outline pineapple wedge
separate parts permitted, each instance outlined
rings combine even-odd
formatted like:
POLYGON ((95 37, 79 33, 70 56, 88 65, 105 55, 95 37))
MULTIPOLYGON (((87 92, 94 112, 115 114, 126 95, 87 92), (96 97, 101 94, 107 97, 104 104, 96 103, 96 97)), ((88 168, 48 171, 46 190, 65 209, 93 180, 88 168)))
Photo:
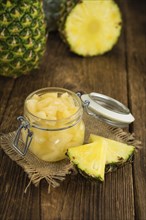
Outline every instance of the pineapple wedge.
POLYGON ((97 143, 101 143, 102 139, 103 140, 107 143, 106 162, 106 165, 110 165, 106 167, 108 167, 108 171, 112 171, 116 166, 121 165, 127 161, 130 160, 134 152, 135 148, 134 146, 129 145, 119 142, 109 139, 99 136, 92 134, 91 134, 89 138, 89 142, 97 143))
POLYGON ((105 180, 104 179, 105 167, 106 159, 107 143, 106 141, 101 139, 99 142, 94 142, 89 144, 83 145, 77 147, 73 147, 68 149, 67 154, 69 158, 78 168, 81 172, 81 173, 100 180, 101 181, 105 180))
POLYGON ((119 8, 115 2, 111 0, 106 1, 106 0, 84 0, 76 4, 72 4, 72 6, 69 4, 66 5, 66 10, 63 12, 61 20, 60 18, 59 30, 63 39, 70 47, 71 51, 79 55, 86 56, 92 56, 99 55, 103 54, 108 51, 111 50, 116 43, 120 35, 121 31, 121 27, 122 21, 121 14, 119 8))

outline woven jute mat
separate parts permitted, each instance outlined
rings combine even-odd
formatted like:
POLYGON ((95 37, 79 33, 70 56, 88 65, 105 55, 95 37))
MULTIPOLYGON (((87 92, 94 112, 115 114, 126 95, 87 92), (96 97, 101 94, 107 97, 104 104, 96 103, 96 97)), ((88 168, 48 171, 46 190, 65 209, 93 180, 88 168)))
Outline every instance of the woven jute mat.
MULTIPOLYGON (((67 158, 61 161, 52 163, 43 161, 39 159, 32 153, 28 150, 26 156, 22 156, 17 153, 13 148, 12 146, 16 133, 16 131, 10 133, 1 135, 1 147, 8 156, 20 166, 21 166, 26 173, 27 173, 30 180, 29 184, 26 187, 25 192, 31 183, 32 183, 36 186, 38 186, 41 180, 45 179, 48 184, 48 192, 50 192, 51 188, 52 187, 56 187, 60 185, 60 182, 64 180, 67 174, 71 174, 72 173, 77 172, 73 165, 70 162, 67 158)), ((128 133, 125 131, 119 128, 112 127, 86 114, 85 113, 83 118, 85 123, 86 130, 85 139, 85 143, 89 142, 88 141, 89 136, 91 133, 115 140, 121 142, 126 143, 130 145, 132 145, 136 147, 136 149, 140 148, 141 144, 141 142, 135 139, 135 138, 134 134, 128 133)))

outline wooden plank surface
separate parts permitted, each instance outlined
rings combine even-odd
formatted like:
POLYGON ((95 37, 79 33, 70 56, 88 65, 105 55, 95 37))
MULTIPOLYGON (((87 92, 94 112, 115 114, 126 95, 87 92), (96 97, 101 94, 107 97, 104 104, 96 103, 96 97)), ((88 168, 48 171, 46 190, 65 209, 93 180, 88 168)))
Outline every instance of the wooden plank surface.
POLYGON ((146 114, 144 114, 146 107, 146 87, 145 46, 144 23, 145 19, 144 12, 144 1, 139 4, 134 0, 129 0, 125 2, 118 1, 121 8, 125 25, 118 43, 112 51, 102 56, 90 58, 83 58, 70 53, 68 49, 62 42, 57 33, 50 34, 47 44, 47 50, 40 69, 32 71, 31 75, 27 76, 23 76, 16 80, 0 77, 1 113, 1 131, 6 133, 16 129, 18 125, 15 118, 23 113, 23 104, 25 99, 29 93, 39 88, 51 86, 62 87, 75 91, 81 90, 88 92, 94 91, 106 94, 117 99, 130 107, 136 119, 134 125, 130 127, 130 131, 134 132, 143 142, 143 149, 135 155, 134 165, 130 164, 120 169, 116 172, 106 175, 105 182, 101 184, 95 181, 90 181, 79 175, 70 175, 66 179, 58 188, 52 190, 50 194, 47 193, 47 184, 43 181, 38 189, 32 185, 28 189, 26 195, 24 191, 29 181, 27 176, 20 167, 13 162, 1 150, 0 159, 0 219, 27 219, 32 219, 54 220, 58 219, 67 220, 87 220, 91 219, 96 220, 146 220, 146 214, 146 141, 146 114), (137 22, 134 21, 136 16, 137 22))
POLYGON ((135 154, 135 160, 133 166, 134 195, 135 205, 135 218, 137 219, 146 220, 146 38, 144 26, 146 26, 146 18, 145 13, 146 5, 144 0, 139 4, 134 0, 130 0, 129 4, 125 4, 125 13, 127 24, 126 32, 127 52, 127 58, 128 84, 129 92, 128 96, 130 108, 135 116, 135 123, 130 127, 131 132, 135 132, 136 134, 142 142, 142 148, 139 153, 135 154))

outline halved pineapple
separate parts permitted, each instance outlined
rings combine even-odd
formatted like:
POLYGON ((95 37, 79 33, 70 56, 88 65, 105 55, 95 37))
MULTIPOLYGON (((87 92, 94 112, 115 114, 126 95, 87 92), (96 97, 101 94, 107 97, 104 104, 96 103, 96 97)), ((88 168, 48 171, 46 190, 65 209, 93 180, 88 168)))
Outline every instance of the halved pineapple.
POLYGON ((97 143, 98 142, 89 143, 91 144, 82 145, 77 147, 73 147, 68 149, 67 154, 70 159, 78 168, 81 172, 91 177, 96 178, 102 181, 104 180, 105 167, 106 157, 107 145, 106 141, 102 140, 101 140, 97 143))
MULTIPOLYGON (((119 142, 109 139, 99 136, 92 134, 91 134, 89 138, 89 142, 98 143, 100 143, 103 139, 107 144, 106 160, 106 164, 116 166, 123 164, 130 159, 134 152, 135 148, 134 146, 129 145, 119 142)), ((112 171, 112 166, 111 169, 112 171)))
MULTIPOLYGON (((62 17, 60 25, 60 31, 63 38, 67 43, 72 51, 79 55, 86 56, 93 56, 102 54, 112 49, 112 48, 116 43, 120 35, 121 29, 121 22, 122 24, 121 14, 119 8, 115 2, 111 0, 83 0, 77 4, 71 9, 67 8, 62 17)), ((69 3, 66 7, 70 7, 69 3)))

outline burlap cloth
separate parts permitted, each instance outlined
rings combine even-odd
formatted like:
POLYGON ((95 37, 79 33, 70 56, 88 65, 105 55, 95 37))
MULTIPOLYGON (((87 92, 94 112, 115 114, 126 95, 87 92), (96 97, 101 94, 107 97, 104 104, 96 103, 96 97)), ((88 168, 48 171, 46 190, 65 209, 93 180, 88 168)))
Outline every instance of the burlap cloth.
MULTIPOLYGON (((26 187, 25 192, 30 184, 32 183, 36 186, 38 186, 41 180, 45 179, 48 184, 48 192, 50 192, 51 187, 56 187, 60 185, 60 182, 64 180, 66 175, 71 173, 73 172, 77 172, 74 167, 67 158, 61 161, 52 163, 42 161, 29 151, 27 152, 26 156, 22 156, 17 153, 12 147, 12 145, 14 138, 16 134, 16 131, 10 133, 1 135, 1 147, 8 156, 20 166, 21 166, 26 173, 27 173, 30 180, 29 184, 26 187)), ((91 133, 103 136, 104 137, 119 141, 125 143, 132 145, 134 145, 138 150, 139 146, 140 148, 141 142, 135 139, 134 134, 128 133, 125 131, 119 128, 112 127, 84 113, 84 117, 83 118, 85 123, 86 129, 85 139, 85 143, 87 143, 89 136, 91 133)))

